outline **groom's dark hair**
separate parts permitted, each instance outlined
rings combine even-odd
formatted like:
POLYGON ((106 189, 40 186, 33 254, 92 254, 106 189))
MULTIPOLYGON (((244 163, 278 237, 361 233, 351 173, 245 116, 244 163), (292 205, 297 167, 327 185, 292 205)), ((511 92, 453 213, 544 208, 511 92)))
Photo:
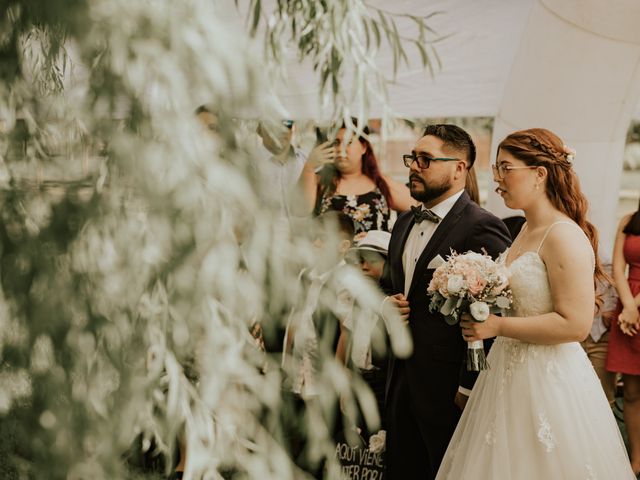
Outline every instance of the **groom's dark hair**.
POLYGON ((471 168, 475 162, 476 154, 476 148, 474 143, 470 136, 464 129, 452 124, 434 124, 426 126, 422 136, 426 136, 428 135, 436 137, 443 141, 445 146, 465 153, 469 163, 468 167, 471 168))

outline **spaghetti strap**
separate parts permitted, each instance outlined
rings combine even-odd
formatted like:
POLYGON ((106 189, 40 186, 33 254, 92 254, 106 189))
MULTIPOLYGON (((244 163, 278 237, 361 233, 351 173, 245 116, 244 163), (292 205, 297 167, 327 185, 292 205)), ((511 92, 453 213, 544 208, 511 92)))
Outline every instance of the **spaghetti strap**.
POLYGON ((572 222, 566 221, 559 221, 552 223, 547 229, 536 251, 538 255, 546 239, 552 228, 556 225, 561 224, 565 224, 572 225, 578 228, 580 228, 579 226, 572 222))

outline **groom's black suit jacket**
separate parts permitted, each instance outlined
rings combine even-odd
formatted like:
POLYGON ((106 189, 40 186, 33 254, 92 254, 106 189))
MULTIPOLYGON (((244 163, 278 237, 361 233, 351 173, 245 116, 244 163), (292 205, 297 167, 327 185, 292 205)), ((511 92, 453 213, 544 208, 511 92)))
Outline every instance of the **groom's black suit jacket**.
MULTIPOLYGON (((391 359, 387 387, 387 418, 389 433, 388 442, 400 442, 396 445, 389 445, 387 460, 392 478, 400 477, 400 471, 404 478, 427 478, 435 475, 443 454, 456 426, 460 413, 453 400, 459 386, 471 389, 477 377, 477 373, 466 371, 466 343, 462 338, 459 325, 448 325, 440 313, 429 311, 430 298, 426 291, 435 269, 427 268, 432 259, 439 255, 445 260, 452 250, 462 254, 468 251, 486 252, 495 258, 511 244, 508 230, 502 221, 470 200, 464 191, 447 215, 439 224, 418 260, 407 296, 410 308, 409 327, 413 341, 413 351, 408 359, 391 359), (417 473, 404 456, 403 466, 398 470, 394 464, 402 459, 394 459, 394 452, 404 454, 412 450, 403 448, 402 441, 418 437, 402 431, 408 424, 398 420, 401 413, 405 415, 408 408, 416 418, 414 428, 418 428, 429 458, 425 459, 424 470, 417 473)), ((406 241, 414 223, 413 213, 407 212, 399 216, 394 226, 388 252, 388 256, 381 282, 383 288, 388 295, 405 292, 405 276, 402 259, 406 241)))

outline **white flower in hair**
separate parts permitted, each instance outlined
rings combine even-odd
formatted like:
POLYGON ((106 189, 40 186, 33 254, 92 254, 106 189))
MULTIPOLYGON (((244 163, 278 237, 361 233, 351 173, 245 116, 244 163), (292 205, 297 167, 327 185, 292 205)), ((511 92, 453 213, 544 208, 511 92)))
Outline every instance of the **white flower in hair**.
POLYGON ((565 154, 567 161, 571 163, 574 159, 576 154, 576 151, 570 147, 566 146, 568 145, 563 145, 563 151, 565 154))

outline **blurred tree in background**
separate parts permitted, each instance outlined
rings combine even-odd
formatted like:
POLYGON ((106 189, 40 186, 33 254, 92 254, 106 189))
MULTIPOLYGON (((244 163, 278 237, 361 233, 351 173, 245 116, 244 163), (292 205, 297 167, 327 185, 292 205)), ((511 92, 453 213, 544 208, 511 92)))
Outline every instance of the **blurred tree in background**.
MULTIPOLYGON (((279 120, 269 109, 285 45, 294 45, 300 57, 312 59, 327 111, 336 121, 354 114, 346 100, 356 99, 358 117, 366 118, 369 101, 385 101, 384 78, 371 60, 382 43, 389 42, 398 64, 406 59, 403 44, 412 43, 424 51, 423 63, 430 67, 433 52, 424 38, 429 31, 424 18, 409 17, 419 26, 419 38, 401 39, 393 15, 356 0, 317 0, 237 3, 247 16, 246 32, 228 21, 229 4, 204 0, 173 1, 77 0, 5 0, 0 7, 0 427, 0 478, 152 478, 141 458, 153 457, 158 476, 171 471, 177 439, 184 438, 188 449, 187 478, 278 478, 293 478, 301 474, 288 453, 284 423, 301 421, 315 459, 334 469, 331 439, 321 420, 334 409, 338 394, 343 396, 351 413, 354 398, 371 405, 370 394, 335 363, 330 352, 324 352, 321 374, 322 402, 307 406, 305 415, 294 419, 281 394, 288 372, 280 368, 280 356, 263 355, 254 345, 248 327, 260 320, 266 333, 282 327, 296 299, 291 297, 301 268, 318 262, 309 238, 277 220, 263 183, 253 175, 251 152, 244 141, 252 129, 236 119, 252 111, 267 120, 279 120), (212 106, 217 120, 215 132, 205 132, 192 113, 202 102, 212 106), (345 71, 356 80, 352 89, 340 89, 345 71)), ((355 275, 344 280, 367 308, 375 308, 381 299, 355 275)), ((393 344, 404 353, 410 348, 405 332, 399 328, 393 344)))

